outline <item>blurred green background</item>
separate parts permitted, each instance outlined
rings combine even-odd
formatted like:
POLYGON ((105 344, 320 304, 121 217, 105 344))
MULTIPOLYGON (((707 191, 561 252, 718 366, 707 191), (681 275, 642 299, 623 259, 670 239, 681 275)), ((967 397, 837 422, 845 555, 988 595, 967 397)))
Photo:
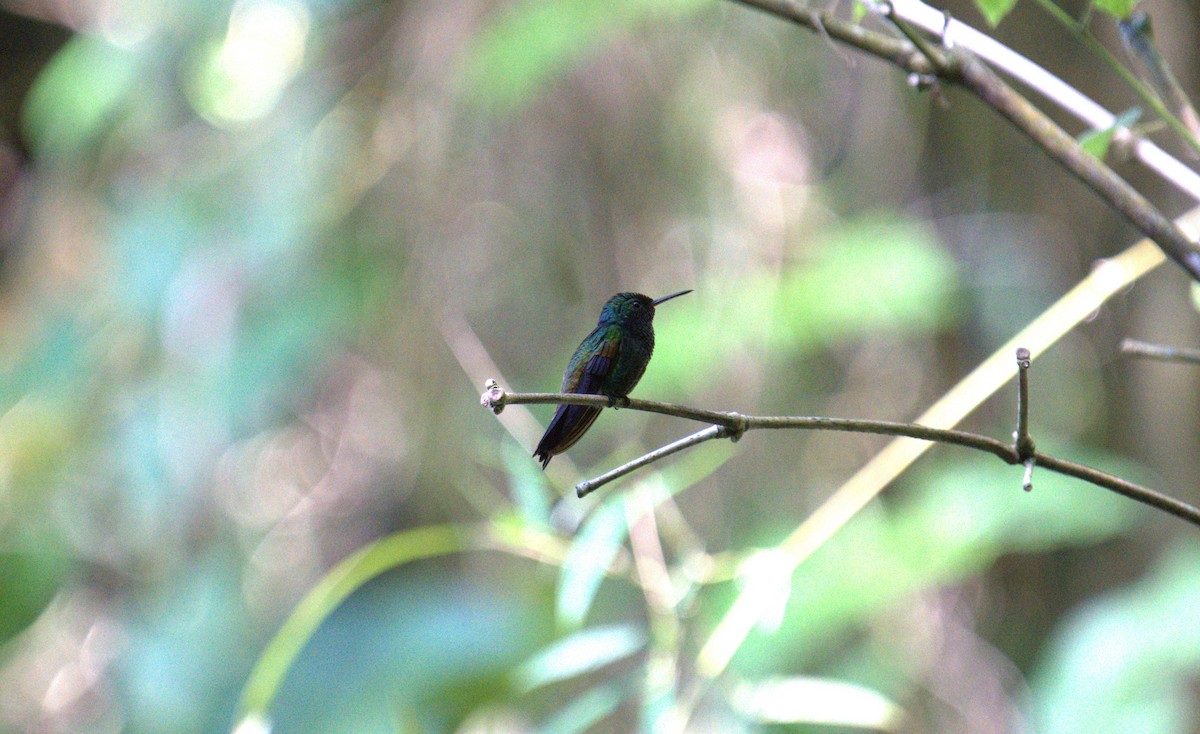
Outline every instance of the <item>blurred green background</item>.
MULTIPOLYGON (((3 0, 0 19, 0 732, 220 732, 236 727, 243 687, 269 640, 328 569, 362 548, 381 550, 385 572, 352 592, 302 645, 266 714, 241 732, 657 731, 695 677, 695 654, 738 590, 734 569, 777 543, 885 443, 879 436, 754 432, 737 444, 707 444, 579 502, 572 485, 694 429, 694 424, 628 411, 604 414, 585 439, 542 474, 528 455, 553 409, 511 407, 498 419, 477 404, 486 377, 514 391, 553 391, 568 357, 612 292, 696 290, 659 312, 657 355, 634 395, 740 412, 910 420, 1104 258, 1138 239, 1132 229, 971 97, 945 89, 944 102, 911 89, 897 70, 736 3, 701 0, 382 2, 343 0, 115 0, 91 3, 3 0), (421 561, 388 563, 388 534, 433 526, 477 530, 487 521, 508 540, 438 553, 428 535, 398 536, 421 561)), ((1200 732, 1200 542, 1194 528, 1090 486, 1040 473, 1032 495, 1019 491, 1020 472, 985 455, 938 447, 798 570, 724 676, 695 700, 688 731, 853 731, 852 721, 905 732, 1200 732)), ((1122 337, 1195 347, 1199 322, 1183 274, 1167 265, 1122 295, 1034 364, 1032 424, 1040 447, 1200 503, 1200 370, 1120 358, 1122 337)), ((1024 1, 995 32, 1117 111, 1136 105, 1132 91, 1024 1)), ((1197 90, 1197 7, 1165 0, 1143 3, 1185 89, 1197 90)), ((1013 396, 1007 389, 970 417, 966 428, 1003 438, 1012 432, 1013 396)), ((1130 163, 1117 168, 1173 215, 1188 202, 1130 163)), ((970 3, 956 2, 954 16, 981 25, 970 3)), ((1109 18, 1095 29, 1119 53, 1109 18)))

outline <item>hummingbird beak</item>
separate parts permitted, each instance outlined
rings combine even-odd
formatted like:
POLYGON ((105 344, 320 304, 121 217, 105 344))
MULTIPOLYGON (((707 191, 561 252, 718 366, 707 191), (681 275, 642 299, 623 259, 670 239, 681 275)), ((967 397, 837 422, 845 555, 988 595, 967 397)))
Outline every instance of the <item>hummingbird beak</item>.
POLYGON ((652 306, 656 306, 662 303, 679 296, 692 292, 692 289, 688 289, 665 296, 652 301, 652 306))

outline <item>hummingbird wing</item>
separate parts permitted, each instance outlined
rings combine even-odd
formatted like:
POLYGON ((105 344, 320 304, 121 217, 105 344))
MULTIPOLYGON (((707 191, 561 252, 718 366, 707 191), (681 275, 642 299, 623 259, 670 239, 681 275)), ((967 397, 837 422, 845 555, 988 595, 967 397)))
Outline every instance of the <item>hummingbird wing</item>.
MULTIPOLYGON (((614 327, 598 327, 584 341, 579 350, 583 354, 569 366, 563 382, 562 391, 580 394, 607 394, 605 386, 619 355, 620 345, 620 332, 614 327)), ((551 457, 567 450, 587 431, 600 413, 601 408, 572 405, 559 405, 546 431, 534 452, 534 456, 540 459, 544 469, 551 457)))
MULTIPOLYGON (((564 391, 582 394, 607 394, 607 382, 619 357, 621 340, 619 330, 615 327, 606 327, 602 333, 599 328, 592 334, 600 332, 590 357, 581 361, 582 368, 577 376, 568 375, 568 379, 564 379, 564 391), (568 387, 567 380, 577 383, 573 388, 568 387)), ((590 338, 584 341, 594 341, 590 338)))

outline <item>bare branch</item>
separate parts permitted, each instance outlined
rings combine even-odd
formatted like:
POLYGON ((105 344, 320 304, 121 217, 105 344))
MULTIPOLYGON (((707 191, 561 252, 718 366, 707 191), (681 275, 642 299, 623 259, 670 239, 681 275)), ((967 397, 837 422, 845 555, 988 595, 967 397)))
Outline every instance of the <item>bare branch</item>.
MULTIPOLYGON (((711 439, 723 437, 738 438, 746 431, 756 429, 828 430, 901 436, 937 443, 951 444, 991 453, 1008 464, 1017 465, 1025 462, 1014 446, 987 436, 959 430, 934 428, 917 424, 885 421, 803 416, 754 416, 731 412, 711 411, 662 402, 625 398, 617 401, 618 407, 667 415, 710 423, 711 427, 649 453, 598 478, 580 483, 576 491, 582 496, 600 486, 661 458, 711 439)), ((1200 527, 1200 509, 1137 484, 1089 467, 1034 451, 1028 458, 1045 469, 1077 478, 1164 511, 1200 527)), ((510 404, 569 404, 608 408, 608 396, 565 393, 507 393, 493 380, 488 380, 480 403, 497 414, 510 404)))
POLYGON ((955 61, 941 77, 960 83, 1015 125, 1056 161, 1086 184, 1163 249, 1165 253, 1191 275, 1194 280, 1200 281, 1200 248, 1179 228, 1115 172, 1084 150, 1077 140, 1065 132, 1040 110, 1005 83, 980 60, 965 52, 957 51, 950 54, 955 61))
MULTIPOLYGON (((922 75, 931 75, 966 88, 1011 122, 1061 165, 1091 188, 1158 245, 1196 280, 1200 282, 1200 247, 1137 191, 1111 169, 1085 151, 1074 138, 1064 131, 1039 109, 1002 80, 981 60, 963 45, 943 50, 874 32, 835 16, 831 12, 814 10, 795 0, 736 0, 823 33, 886 60, 906 71, 922 75)), ((883 3, 889 10, 889 18, 904 32, 913 38, 908 20, 897 13, 895 8, 908 3, 883 3)), ((958 27, 943 20, 945 30, 958 27)))
POLYGON ((1121 345, 1121 351, 1128 355, 1166 361, 1182 362, 1200 364, 1200 349, 1179 348, 1152 344, 1131 339, 1125 339, 1121 345))
POLYGON ((661 447, 593 479, 583 481, 576 485, 577 497, 581 498, 593 491, 648 464, 675 453, 708 440, 730 436, 730 429, 724 426, 713 425, 691 435, 661 447))
MULTIPOLYGON (((1117 124, 1116 115, 1039 65, 984 33, 960 21, 947 17, 944 12, 919 0, 889 0, 892 15, 908 22, 943 40, 944 46, 959 46, 965 48, 1026 87, 1035 91, 1095 131, 1107 130, 1117 124)), ((1200 200, 1200 175, 1149 139, 1134 135, 1128 129, 1120 129, 1117 135, 1132 139, 1134 152, 1141 162, 1195 200, 1200 200)))
POLYGON ((1014 448, 1018 458, 1025 466, 1025 473, 1022 486, 1027 492, 1032 490, 1032 471, 1036 461, 1036 447, 1029 430, 1028 407, 1029 403, 1028 388, 1028 371, 1031 365, 1031 355, 1027 348, 1022 347, 1017 349, 1016 354, 1018 369, 1017 427, 1014 433, 1014 448))

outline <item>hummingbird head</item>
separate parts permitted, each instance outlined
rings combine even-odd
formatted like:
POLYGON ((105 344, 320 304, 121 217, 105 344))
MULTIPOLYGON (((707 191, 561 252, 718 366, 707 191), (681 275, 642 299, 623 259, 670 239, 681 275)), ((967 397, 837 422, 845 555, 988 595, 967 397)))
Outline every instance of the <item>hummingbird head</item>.
POLYGON ((672 298, 692 292, 685 290, 657 299, 652 299, 644 294, 629 292, 618 293, 609 299, 601 310, 600 324, 614 324, 628 327, 649 326, 652 322, 656 306, 672 298))

